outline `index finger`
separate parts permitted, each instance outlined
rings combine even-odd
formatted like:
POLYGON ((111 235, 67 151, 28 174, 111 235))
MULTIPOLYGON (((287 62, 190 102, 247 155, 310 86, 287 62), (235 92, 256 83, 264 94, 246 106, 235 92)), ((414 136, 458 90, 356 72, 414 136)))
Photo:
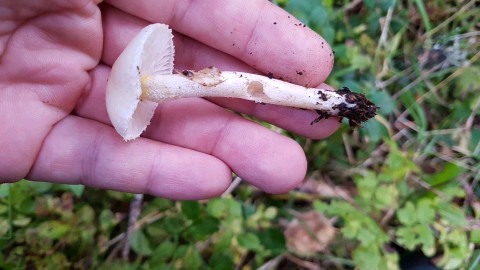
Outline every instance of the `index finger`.
POLYGON ((225 1, 221 0, 201 1, 173 0, 158 1, 148 0, 120 0, 116 1, 110 0, 110 4, 126 12, 149 21, 168 24, 174 29, 199 41, 229 54, 245 62, 256 69, 265 73, 270 73, 273 77, 307 86, 315 86, 323 82, 329 74, 333 66, 333 55, 331 49, 324 39, 303 24, 291 15, 268 1, 262 0, 233 0, 225 1))

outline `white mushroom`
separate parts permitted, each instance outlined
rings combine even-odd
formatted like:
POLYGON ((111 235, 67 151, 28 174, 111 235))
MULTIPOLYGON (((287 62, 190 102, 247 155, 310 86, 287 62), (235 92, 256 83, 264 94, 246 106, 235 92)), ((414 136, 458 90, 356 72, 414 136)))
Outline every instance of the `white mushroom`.
POLYGON ((258 102, 314 110, 320 115, 312 123, 324 118, 335 116, 348 118, 353 126, 374 117, 378 108, 361 94, 354 93, 345 88, 335 91, 300 86, 260 75, 238 72, 220 71, 212 66, 197 72, 187 70, 173 74, 174 45, 172 40, 173 36, 168 26, 163 24, 153 24, 144 28, 127 46, 113 65, 106 89, 106 103, 108 113, 113 125, 119 134, 126 140, 136 139, 148 126, 158 103, 170 100, 188 97, 224 97, 239 98, 258 102))

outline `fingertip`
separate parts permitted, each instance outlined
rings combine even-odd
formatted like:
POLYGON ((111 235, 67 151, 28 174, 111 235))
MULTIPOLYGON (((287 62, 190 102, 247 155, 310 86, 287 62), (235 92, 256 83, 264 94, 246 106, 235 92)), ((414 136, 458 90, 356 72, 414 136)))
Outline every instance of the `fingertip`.
POLYGON ((309 87, 315 86, 325 81, 333 69, 334 61, 334 56, 332 48, 325 39, 306 25, 289 13, 275 5, 268 3, 264 7, 257 20, 251 34, 249 41, 246 45, 242 55, 237 56, 257 69, 264 72, 273 74, 273 77, 278 79, 309 87))
POLYGON ((303 180, 305 176, 307 168, 307 161, 303 150, 298 143, 291 139, 278 134, 271 137, 270 141, 265 141, 257 147, 257 155, 250 157, 245 163, 252 169, 248 170, 241 169, 237 170, 237 174, 244 180, 268 193, 278 194, 287 192, 299 185, 303 180))
POLYGON ((311 139, 318 140, 324 139, 332 135, 339 127, 341 123, 338 117, 332 117, 330 118, 320 120, 318 123, 312 123, 308 126, 304 127, 299 133, 299 134, 311 139))
POLYGON ((277 163, 282 165, 277 168, 274 176, 265 175, 265 179, 256 186, 268 193, 277 194, 287 193, 301 184, 305 178, 307 167, 307 160, 303 150, 294 140, 288 140, 287 145, 282 146, 288 151, 283 151, 275 157, 277 163))
POLYGON ((232 178, 232 173, 229 167, 222 161, 206 154, 196 152, 196 155, 190 155, 187 162, 177 161, 173 162, 169 160, 170 166, 167 168, 160 166, 154 168, 155 172, 150 175, 151 178, 146 188, 146 193, 155 196, 177 200, 196 200, 207 199, 220 196, 230 185, 232 178), (177 173, 187 171, 190 173, 177 173), (194 170, 190 169, 194 166, 194 170))

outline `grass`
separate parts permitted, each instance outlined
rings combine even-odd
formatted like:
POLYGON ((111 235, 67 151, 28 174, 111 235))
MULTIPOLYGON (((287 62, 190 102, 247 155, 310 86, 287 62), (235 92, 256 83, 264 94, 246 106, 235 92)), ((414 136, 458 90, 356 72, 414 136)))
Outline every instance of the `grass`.
POLYGON ((0 236, 7 239, 0 240, 0 269, 26 268, 33 265, 40 269, 48 268, 145 269, 328 269, 398 269, 399 246, 408 251, 420 250, 444 269, 480 269, 480 252, 477 248, 480 243, 479 163, 480 155, 479 89, 480 67, 480 8, 477 1, 387 1, 355 1, 281 0, 277 3, 327 39, 335 51, 335 67, 327 82, 335 86, 347 86, 354 91, 363 93, 381 107, 380 114, 361 129, 350 130, 346 124, 328 140, 314 141, 282 131, 303 146, 309 162, 309 177, 303 187, 284 195, 268 195, 250 186, 241 184, 220 198, 198 202, 177 202, 145 196, 139 217, 130 236, 130 254, 122 256, 127 230, 128 211, 133 195, 116 192, 85 189, 81 187, 22 181, 15 184, 0 186, 0 236))

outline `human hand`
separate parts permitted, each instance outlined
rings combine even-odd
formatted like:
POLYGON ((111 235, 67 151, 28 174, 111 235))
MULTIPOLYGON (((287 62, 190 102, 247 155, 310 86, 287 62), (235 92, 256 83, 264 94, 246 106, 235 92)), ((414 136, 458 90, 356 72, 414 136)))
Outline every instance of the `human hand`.
POLYGON ((302 135, 318 139, 330 135, 339 125, 337 119, 326 119, 315 125, 309 125, 316 116, 313 112, 230 99, 183 99, 161 104, 143 138, 125 143, 111 126, 105 107, 105 85, 112 64, 131 38, 142 28, 152 22, 162 22, 170 25, 175 32, 176 69, 199 69, 209 66, 215 66, 222 70, 270 73, 275 77, 303 85, 314 86, 322 83, 331 70, 333 63, 332 53, 325 41, 290 15, 267 1, 207 1, 108 1, 99 8, 96 2, 89 0, 51 1, 6 0, 1 11, 0 32, 0 182, 11 182, 24 178, 31 180, 73 184, 138 193, 144 193, 175 199, 201 199, 219 195, 229 186, 232 171, 250 183, 268 192, 277 193, 285 192, 299 184, 303 179, 306 169, 306 160, 302 150, 296 142, 228 111, 222 107, 251 115, 302 135))

